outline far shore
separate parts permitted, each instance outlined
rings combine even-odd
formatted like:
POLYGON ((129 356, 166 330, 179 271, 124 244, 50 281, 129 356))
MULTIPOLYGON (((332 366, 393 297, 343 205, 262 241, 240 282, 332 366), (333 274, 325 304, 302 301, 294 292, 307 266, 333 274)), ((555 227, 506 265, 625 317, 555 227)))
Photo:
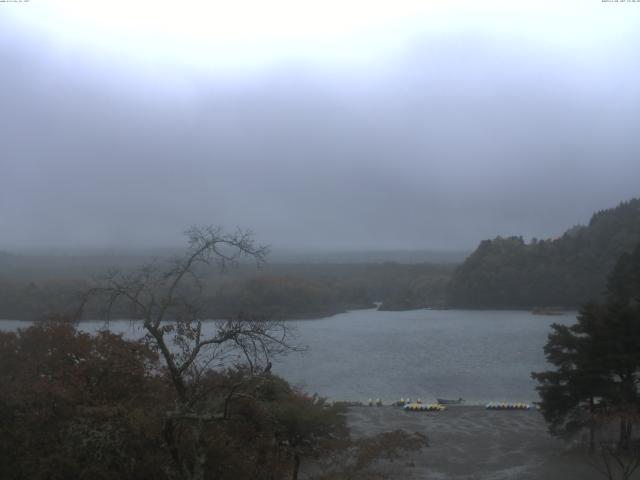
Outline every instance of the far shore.
MULTIPOLYGON (((266 317, 273 320, 292 321, 321 320, 352 312, 360 311, 383 312, 388 313, 393 312, 432 311, 440 311, 440 310, 469 312, 470 311, 478 311, 487 312, 491 311, 502 312, 507 312, 509 311, 531 313, 532 316, 576 316, 579 310, 570 308, 562 309, 555 309, 547 311, 546 309, 514 308, 502 308, 498 307, 490 308, 443 307, 431 307, 400 309, 387 309, 375 307, 354 308, 337 310, 331 310, 315 314, 292 316, 280 316, 266 317)), ((4 318, 0 318, 0 322, 17 322, 32 323, 39 320, 34 319, 4 318)), ((87 323, 104 322, 107 320, 101 319, 82 319, 77 323, 87 323)), ((111 321, 137 321, 136 319, 118 318, 112 318, 111 321)), ((208 318, 202 321, 212 321, 216 319, 208 318)))

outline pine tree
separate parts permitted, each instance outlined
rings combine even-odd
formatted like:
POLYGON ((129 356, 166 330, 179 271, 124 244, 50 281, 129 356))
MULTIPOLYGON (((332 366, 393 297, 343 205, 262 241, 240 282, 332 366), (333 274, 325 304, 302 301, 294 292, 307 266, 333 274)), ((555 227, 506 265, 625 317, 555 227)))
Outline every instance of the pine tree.
POLYGON ((532 373, 532 377, 540 383, 537 389, 541 398, 541 409, 553 435, 567 436, 586 426, 590 427, 590 448, 594 449, 594 435, 597 418, 620 418, 619 448, 628 448, 631 437, 633 424, 640 410, 640 397, 637 389, 640 384, 640 244, 632 253, 621 256, 609 278, 605 304, 587 304, 580 310, 577 323, 571 326, 554 324, 545 348, 546 359, 556 367, 552 371, 532 373))

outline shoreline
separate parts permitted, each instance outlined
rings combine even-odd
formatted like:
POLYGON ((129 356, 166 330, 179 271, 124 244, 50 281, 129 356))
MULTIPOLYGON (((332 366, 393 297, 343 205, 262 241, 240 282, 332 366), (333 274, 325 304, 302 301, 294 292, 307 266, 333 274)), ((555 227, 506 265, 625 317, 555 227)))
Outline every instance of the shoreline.
POLYGON ((535 409, 527 410, 488 410, 480 406, 456 405, 439 412, 410 412, 398 407, 350 407, 346 413, 349 425, 355 438, 400 429, 427 435, 429 447, 402 457, 398 462, 383 465, 390 479, 414 480, 423 479, 442 479, 461 480, 480 479, 503 480, 595 480, 603 477, 589 464, 590 458, 583 451, 551 436, 540 412, 535 409))
MULTIPOLYGON (((353 312, 361 312, 365 311, 385 313, 398 313, 421 312, 427 311, 438 312, 442 311, 451 312, 495 312, 503 313, 507 312, 528 313, 535 317, 540 317, 557 316, 557 317, 578 315, 579 310, 570 308, 550 314, 533 312, 532 309, 522 308, 502 308, 498 307, 490 308, 478 308, 456 307, 438 308, 428 307, 397 310, 398 309, 388 310, 381 308, 375 307, 350 308, 335 310, 329 310, 323 313, 311 314, 307 316, 274 316, 271 320, 278 320, 288 322, 322 320, 328 319, 353 312)), ((41 319, 0 318, 0 322, 10 322, 33 323, 41 319)), ((95 319, 81 319, 77 323, 87 323, 104 322, 107 320, 95 319)), ((114 318, 109 321, 137 321, 137 319, 118 318, 114 318)), ((207 322, 216 321, 213 318, 202 319, 203 322, 207 322)))

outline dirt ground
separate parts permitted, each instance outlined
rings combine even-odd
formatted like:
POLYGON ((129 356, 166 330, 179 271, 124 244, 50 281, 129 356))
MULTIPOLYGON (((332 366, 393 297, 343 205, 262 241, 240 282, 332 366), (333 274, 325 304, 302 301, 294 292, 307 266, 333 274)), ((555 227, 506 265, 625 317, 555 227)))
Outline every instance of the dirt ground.
POLYGON ((409 412, 397 407, 386 406, 382 407, 352 407, 347 415, 354 435, 358 436, 374 434, 397 429, 417 431, 428 436, 430 446, 418 453, 408 455, 402 461, 388 467, 389 477, 401 479, 504 480, 510 479, 579 480, 606 479, 589 463, 596 461, 548 435, 542 415, 537 411, 491 411, 479 406, 452 406, 442 412, 409 412))

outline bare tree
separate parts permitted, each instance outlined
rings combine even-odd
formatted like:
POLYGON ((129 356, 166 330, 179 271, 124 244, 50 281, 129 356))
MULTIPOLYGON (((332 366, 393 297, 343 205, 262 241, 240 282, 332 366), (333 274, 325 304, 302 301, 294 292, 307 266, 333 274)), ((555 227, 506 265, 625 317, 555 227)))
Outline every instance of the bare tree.
POLYGON ((175 391, 176 404, 172 411, 167 412, 163 434, 167 445, 183 479, 195 480, 204 478, 206 451, 202 437, 208 423, 225 420, 230 399, 235 395, 243 395, 239 384, 233 386, 230 392, 218 396, 222 401, 212 404, 209 383, 202 381, 204 374, 212 369, 233 365, 243 365, 250 376, 263 372, 273 356, 298 349, 288 343, 288 329, 284 323, 245 315, 230 319, 204 321, 202 313, 202 299, 203 279, 208 267, 216 266, 223 270, 245 257, 262 264, 268 249, 254 243, 252 232, 239 230, 232 234, 227 234, 219 227, 194 227, 185 232, 188 239, 188 248, 185 254, 166 263, 157 261, 129 272, 113 271, 87 292, 84 298, 83 305, 90 299, 98 297, 105 304, 105 313, 108 318, 116 305, 128 307, 132 321, 143 324, 148 343, 160 353, 175 391), (190 451, 185 453, 181 446, 189 444, 190 451))

